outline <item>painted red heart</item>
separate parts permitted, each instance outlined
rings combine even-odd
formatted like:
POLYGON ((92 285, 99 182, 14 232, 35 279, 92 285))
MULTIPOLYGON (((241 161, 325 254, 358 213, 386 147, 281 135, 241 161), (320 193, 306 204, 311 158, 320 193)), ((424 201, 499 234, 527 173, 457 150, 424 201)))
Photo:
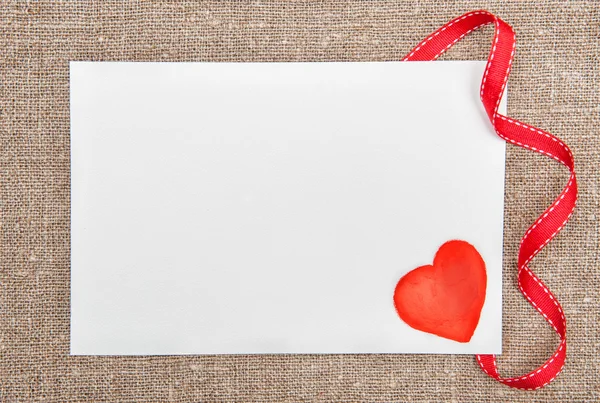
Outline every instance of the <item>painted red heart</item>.
POLYGON ((452 239, 441 246, 434 257, 433 264, 419 267, 409 272, 400 279, 394 291, 394 304, 401 319, 410 326, 416 329, 460 342, 470 342, 478 324, 482 308, 485 300, 487 279, 485 263, 475 247, 464 241, 452 239))

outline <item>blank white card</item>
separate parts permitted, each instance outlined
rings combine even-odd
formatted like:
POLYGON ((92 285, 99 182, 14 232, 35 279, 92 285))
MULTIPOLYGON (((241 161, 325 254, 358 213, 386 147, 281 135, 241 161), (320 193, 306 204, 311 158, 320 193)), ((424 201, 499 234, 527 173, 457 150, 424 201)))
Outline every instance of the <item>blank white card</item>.
POLYGON ((484 62, 428 62, 336 63, 158 63, 72 62, 70 66, 71 104, 71 354, 82 355, 249 354, 259 353, 499 353, 501 349, 501 280, 505 145, 495 134, 478 97, 484 62), (397 281, 408 271, 431 262, 439 246, 450 239, 464 239, 476 247, 487 264, 487 294, 479 322, 471 342, 461 343, 409 328, 397 315, 392 298, 397 281))

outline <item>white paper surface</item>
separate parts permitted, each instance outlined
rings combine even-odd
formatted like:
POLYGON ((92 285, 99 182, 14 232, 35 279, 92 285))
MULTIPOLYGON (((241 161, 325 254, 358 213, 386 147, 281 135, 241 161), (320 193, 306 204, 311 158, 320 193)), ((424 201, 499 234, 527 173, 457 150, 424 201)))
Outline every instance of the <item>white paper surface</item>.
POLYGON ((479 99, 479 86, 485 62, 428 62, 342 63, 151 63, 71 62, 71 271, 71 354, 85 355, 288 353, 497 353, 501 352, 501 280, 505 143, 495 135, 479 99), (412 329, 397 316, 392 298, 397 281, 408 271, 431 262, 438 246, 451 239, 464 239, 478 248, 488 267, 487 297, 473 340, 464 344, 412 329))

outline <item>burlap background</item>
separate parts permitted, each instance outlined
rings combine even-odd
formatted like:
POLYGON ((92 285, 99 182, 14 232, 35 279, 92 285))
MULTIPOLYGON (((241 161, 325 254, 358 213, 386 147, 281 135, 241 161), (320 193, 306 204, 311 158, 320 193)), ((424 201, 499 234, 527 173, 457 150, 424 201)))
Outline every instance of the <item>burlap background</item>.
MULTIPOLYGON (((102 2, 2 1, 0 8, 0 135, 1 141, 0 392, 0 401, 70 402, 79 401, 449 401, 596 401, 600 399, 599 380, 600 363, 598 250, 599 176, 599 5, 592 1, 472 1, 302 1, 202 2, 142 1, 129 3, 117 0, 102 2), (148 357, 69 357, 69 60, 204 61, 361 61, 398 60, 425 35, 454 16, 476 8, 487 8, 514 26, 518 37, 517 56, 509 86, 509 114, 557 134, 573 148, 580 181, 579 207, 568 226, 535 261, 533 267, 561 300, 568 319, 569 355, 564 372, 553 384, 538 392, 520 392, 498 384, 480 371, 472 356, 409 355, 237 356, 148 357)), ((505 227, 504 350, 500 363, 504 375, 519 375, 539 365, 555 349, 557 338, 537 313, 525 301, 516 288, 516 259, 519 237, 566 183, 567 174, 559 164, 510 145, 507 151, 505 227)), ((491 28, 473 34, 447 55, 447 59, 485 59, 491 39, 491 28)))

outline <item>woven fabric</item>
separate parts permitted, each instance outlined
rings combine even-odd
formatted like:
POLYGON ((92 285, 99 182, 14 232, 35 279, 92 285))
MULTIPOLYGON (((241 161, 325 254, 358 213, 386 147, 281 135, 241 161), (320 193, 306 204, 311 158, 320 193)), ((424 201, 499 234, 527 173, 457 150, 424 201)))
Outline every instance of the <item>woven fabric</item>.
MULTIPOLYGON (((600 154, 600 71, 599 67, 600 5, 592 1, 371 1, 225 1, 203 2, 150 1, 128 2, 111 0, 102 2, 4 1, 0 6, 0 240, 0 401, 54 402, 99 401, 258 401, 456 401, 596 401, 600 399, 600 281, 599 270, 600 154), (159 61, 373 61, 399 60, 420 40, 455 16, 476 8, 485 8, 511 24, 517 33, 517 54, 509 82, 508 115, 552 132, 565 141, 574 152, 580 187, 578 210, 561 234, 530 265, 554 292, 567 314, 569 348, 565 370, 554 383, 536 392, 515 391, 492 380, 479 370, 473 356, 451 355, 277 355, 255 356, 107 357, 69 357, 70 274, 69 249, 69 60, 159 61)), ((526 228, 550 204, 566 182, 567 174, 556 162, 508 144, 506 174, 503 311, 504 351, 499 364, 503 375, 520 375, 540 365, 555 349, 558 339, 544 320, 523 298, 516 286, 516 264, 519 241, 526 228)), ((486 59, 493 29, 486 28, 469 36, 442 59, 486 59)))

